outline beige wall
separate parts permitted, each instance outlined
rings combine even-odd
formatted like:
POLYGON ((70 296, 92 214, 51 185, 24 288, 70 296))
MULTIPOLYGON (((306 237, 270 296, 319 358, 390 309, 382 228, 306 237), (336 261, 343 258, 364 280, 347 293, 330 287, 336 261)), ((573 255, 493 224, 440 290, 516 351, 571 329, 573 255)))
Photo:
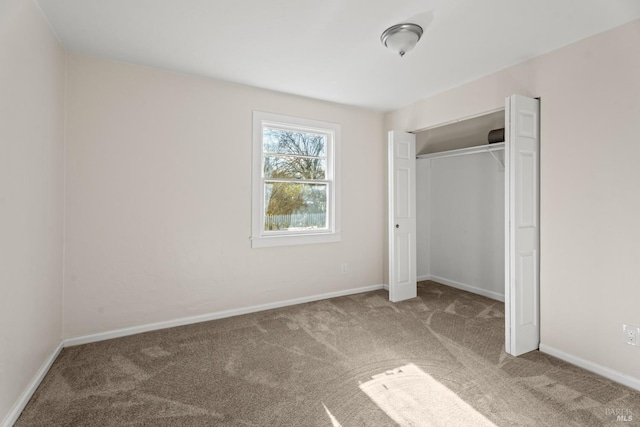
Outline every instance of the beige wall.
POLYGON ((61 340, 63 196, 63 162, 65 54, 32 1, 8 0, 0 3, 0 323, 0 424, 9 419, 11 409, 61 340))
POLYGON ((380 113, 235 85, 69 54, 68 59, 66 205, 66 255, 64 337, 73 337, 127 327, 372 285, 381 284, 383 185, 382 117, 380 113), (342 127, 342 239, 341 243, 272 248, 250 249, 252 110, 258 110, 340 123, 342 127), (341 275, 340 263, 348 263, 349 273, 341 275))
POLYGON ((640 256, 640 229, 637 225, 640 210, 640 56, 636 52, 640 42, 640 20, 623 26, 502 71, 388 114, 385 118, 385 129, 416 130, 503 106, 505 96, 517 93, 541 98, 541 344, 636 378, 640 378, 640 348, 625 345, 621 339, 622 323, 640 325, 640 271, 637 267, 640 256))

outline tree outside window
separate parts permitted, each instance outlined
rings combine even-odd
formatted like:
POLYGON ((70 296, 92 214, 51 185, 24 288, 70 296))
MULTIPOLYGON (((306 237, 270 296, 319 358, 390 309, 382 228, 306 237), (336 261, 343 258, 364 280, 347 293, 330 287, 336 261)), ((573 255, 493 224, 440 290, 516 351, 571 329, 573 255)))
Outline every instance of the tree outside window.
POLYGON ((252 243, 254 247, 336 241, 340 240, 339 230, 339 186, 337 180, 338 153, 337 148, 340 135, 340 125, 267 113, 254 112, 254 162, 252 232, 252 243))
POLYGON ((263 172, 265 179, 265 231, 280 230, 325 229, 327 225, 327 211, 326 154, 327 137, 323 135, 264 127, 263 136, 263 172))

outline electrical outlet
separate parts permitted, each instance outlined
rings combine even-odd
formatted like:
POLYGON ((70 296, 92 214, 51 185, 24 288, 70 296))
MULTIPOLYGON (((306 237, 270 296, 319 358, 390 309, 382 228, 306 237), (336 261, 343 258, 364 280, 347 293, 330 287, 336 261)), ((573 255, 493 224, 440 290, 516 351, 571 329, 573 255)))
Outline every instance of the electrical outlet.
POLYGON ((630 325, 623 324, 623 341, 628 344, 634 346, 640 346, 638 340, 640 337, 640 328, 630 325))
POLYGON ((342 265, 341 263, 341 273, 343 274, 347 274, 348 272, 348 267, 347 263, 343 263, 342 265))

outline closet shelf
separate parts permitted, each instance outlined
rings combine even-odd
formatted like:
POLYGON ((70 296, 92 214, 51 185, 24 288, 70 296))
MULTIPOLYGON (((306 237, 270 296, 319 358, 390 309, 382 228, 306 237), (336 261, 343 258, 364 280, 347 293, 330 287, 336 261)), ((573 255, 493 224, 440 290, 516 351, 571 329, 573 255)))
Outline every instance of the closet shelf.
POLYGON ((471 147, 460 149, 418 155, 416 159, 426 159, 448 157, 487 152, 493 155, 493 152, 496 151, 504 150, 505 146, 504 142, 499 143, 489 144, 484 145, 471 147))

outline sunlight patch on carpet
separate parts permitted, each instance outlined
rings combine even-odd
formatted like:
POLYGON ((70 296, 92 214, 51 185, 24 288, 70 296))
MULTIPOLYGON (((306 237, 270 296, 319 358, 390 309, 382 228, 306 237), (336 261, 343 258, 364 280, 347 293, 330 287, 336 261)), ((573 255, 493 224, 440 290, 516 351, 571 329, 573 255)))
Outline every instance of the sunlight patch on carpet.
POLYGON ((404 366, 372 376, 371 380, 359 385, 360 389, 395 422, 402 426, 489 426, 496 427, 493 423, 459 397, 455 393, 413 364, 409 364, 404 366))
POLYGON ((325 404, 323 402, 323 406, 332 423, 332 427, 342 427, 342 426, 338 420, 333 415, 329 410, 325 404))

